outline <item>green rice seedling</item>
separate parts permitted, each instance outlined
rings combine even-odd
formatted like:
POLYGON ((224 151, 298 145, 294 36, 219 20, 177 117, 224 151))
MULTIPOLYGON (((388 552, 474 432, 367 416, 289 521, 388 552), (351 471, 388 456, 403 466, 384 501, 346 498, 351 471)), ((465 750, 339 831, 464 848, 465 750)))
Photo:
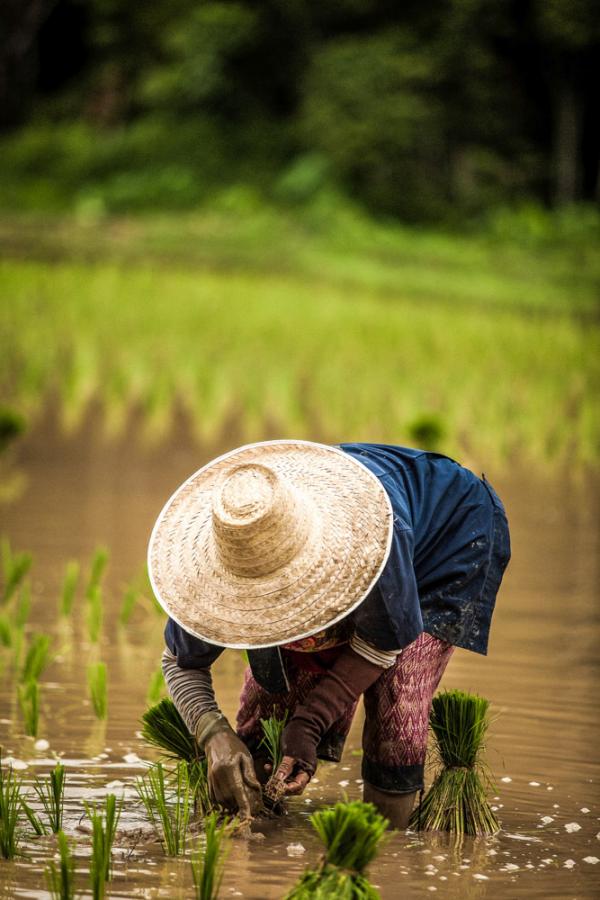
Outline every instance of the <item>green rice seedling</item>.
POLYGON ((118 801, 114 794, 108 794, 105 800, 104 809, 99 809, 96 805, 92 806, 84 802, 85 809, 92 826, 92 853, 90 869, 90 884, 94 900, 102 900, 105 894, 105 884, 111 877, 111 852, 123 804, 122 799, 118 801))
POLYGON ((379 900, 380 895, 364 874, 365 867, 374 859, 389 822, 379 814, 373 804, 355 801, 338 803, 331 808, 314 813, 310 818, 311 823, 325 846, 325 856, 317 867, 306 870, 298 882, 286 896, 285 900, 314 900, 318 898, 343 898, 347 900, 379 900))
POLYGON ((147 695, 147 704, 156 704, 160 700, 166 689, 162 668, 159 666, 153 673, 150 679, 147 695))
POLYGON ((0 409, 0 453, 2 453, 11 442, 25 431, 26 427, 26 419, 16 410, 1 404, 0 409))
POLYGON ((23 629, 28 620, 31 606, 31 592, 29 584, 26 580, 20 590, 14 616, 15 624, 18 629, 23 629))
POLYGON ((196 900, 216 900, 218 895, 223 875, 225 858, 225 850, 224 843, 227 839, 231 824, 227 818, 219 825, 218 813, 214 812, 204 819, 204 835, 199 840, 197 848, 191 859, 192 874, 196 900))
POLYGON ((207 766, 206 759, 202 757, 194 738, 190 733, 183 719, 170 698, 164 698, 145 712, 142 718, 142 736, 151 745, 158 748, 166 759, 186 762, 188 769, 189 780, 194 798, 194 810, 196 814, 204 816, 215 810, 215 805, 211 799, 208 785, 207 766))
POLYGON ((11 647, 13 642, 13 632, 11 624, 7 616, 2 615, 0 618, 0 644, 6 648, 11 647))
POLYGON ((88 636, 91 643, 98 643, 102 631, 103 619, 103 610, 102 593, 99 586, 94 586, 88 594, 87 622, 88 636))
POLYGON ((286 710, 282 719, 274 715, 266 719, 260 719, 263 732, 263 737, 259 746, 266 749, 272 768, 272 774, 264 788, 264 798, 270 805, 274 806, 281 802, 285 794, 285 783, 274 777, 283 757, 281 742, 282 736, 288 717, 288 711, 286 710))
POLYGON ((95 714, 98 719, 105 719, 107 714, 107 690, 106 665, 103 661, 102 662, 89 663, 87 667, 87 678, 89 691, 92 704, 95 714))
POLYGON ((60 829, 57 833, 57 839, 59 855, 59 861, 58 866, 53 859, 48 864, 45 874, 47 887, 52 900, 75 900, 75 861, 70 849, 67 838, 64 832, 60 829))
POLYGON ((263 737, 259 746, 266 748, 271 763, 275 772, 282 760, 283 756, 281 745, 282 734, 288 719, 288 711, 286 710, 282 719, 274 715, 266 719, 260 719, 263 732, 263 737))
POLYGON ((188 770, 189 778, 194 800, 194 813, 198 816, 205 817, 213 812, 217 812, 219 808, 212 799, 209 787, 208 776, 208 767, 206 758, 188 763, 188 770))
POLYGON ((138 589, 134 586, 129 586, 124 593, 118 617, 119 624, 124 627, 129 623, 132 614, 135 607, 138 595, 138 589))
POLYGON ((32 564, 32 555, 26 552, 13 554, 8 539, 5 538, 2 543, 3 588, 0 597, 0 605, 5 605, 10 599, 27 574, 32 564))
POLYGON ((18 690, 18 701, 24 723, 25 734, 31 737, 37 737, 39 722, 39 684, 35 679, 30 678, 23 684, 19 685, 18 690))
POLYGON ((66 778, 65 767, 61 764, 57 764, 54 769, 50 772, 47 780, 37 779, 34 785, 34 789, 45 811, 50 828, 53 833, 58 833, 62 828, 64 805, 64 791, 66 778))
POLYGON ((48 833, 47 829, 37 814, 27 802, 23 796, 21 799, 21 806, 36 835, 41 836, 48 833))
POLYGON ((59 609, 61 616, 66 617, 70 615, 72 611, 78 584, 80 573, 80 566, 77 560, 72 560, 67 563, 62 585, 59 609))
POLYGON ((433 700, 430 721, 436 745, 436 754, 442 766, 421 804, 411 817, 410 827, 416 830, 436 830, 476 835, 495 834, 500 826, 487 800, 486 787, 489 781, 481 756, 483 749, 485 735, 489 726, 489 700, 457 690, 440 692, 433 700))
POLYGON ((160 749, 163 755, 170 759, 183 760, 189 763, 199 760, 199 752, 194 738, 190 733, 183 719, 170 698, 165 698, 145 712, 142 717, 142 736, 150 744, 160 749))
POLYGON ((109 556, 108 550, 103 547, 98 547, 95 551, 91 564, 88 580, 85 593, 87 598, 90 599, 94 590, 100 587, 101 581, 108 562, 109 556))
POLYGON ((193 804, 193 793, 190 783, 188 765, 182 761, 176 765, 170 784, 166 780, 163 765, 159 762, 150 768, 144 777, 137 779, 136 788, 150 820, 161 840, 165 853, 170 856, 177 856, 184 852, 187 831, 193 804))
POLYGON ((21 682, 26 682, 32 680, 38 680, 42 672, 49 661, 51 639, 49 635, 39 633, 32 635, 22 668, 20 678, 21 682))
POLYGON ((21 807, 21 780, 15 776, 12 766, 3 767, 0 751, 0 855, 5 859, 13 859, 17 853, 21 834, 19 827, 19 815, 21 807))

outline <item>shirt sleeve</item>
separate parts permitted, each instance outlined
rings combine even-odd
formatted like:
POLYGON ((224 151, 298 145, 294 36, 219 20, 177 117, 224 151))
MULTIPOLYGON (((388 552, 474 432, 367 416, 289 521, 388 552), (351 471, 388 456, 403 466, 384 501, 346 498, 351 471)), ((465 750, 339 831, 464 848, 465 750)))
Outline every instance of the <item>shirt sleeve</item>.
POLYGON ((180 668, 193 669, 209 668, 225 649, 223 647, 207 642, 188 633, 177 623, 173 619, 168 619, 164 633, 165 643, 172 655, 176 658, 177 664, 180 668))
POLYGON ((416 579, 413 564, 414 541, 412 531, 394 527, 390 555, 382 573, 373 589, 353 614, 356 635, 380 650, 397 652, 412 643, 424 631, 416 579))
POLYGON ((358 654, 369 661, 385 669, 389 668, 395 664, 398 656, 403 651, 399 650, 393 650, 387 651, 378 649, 373 645, 362 639, 355 633, 350 639, 349 643, 351 648, 358 654))
POLYGON ((165 648, 162 659, 162 668, 168 691, 177 709, 184 720, 191 734, 195 734, 200 719, 206 712, 219 711, 212 684, 210 668, 182 668, 178 665, 176 657, 169 650, 165 648))

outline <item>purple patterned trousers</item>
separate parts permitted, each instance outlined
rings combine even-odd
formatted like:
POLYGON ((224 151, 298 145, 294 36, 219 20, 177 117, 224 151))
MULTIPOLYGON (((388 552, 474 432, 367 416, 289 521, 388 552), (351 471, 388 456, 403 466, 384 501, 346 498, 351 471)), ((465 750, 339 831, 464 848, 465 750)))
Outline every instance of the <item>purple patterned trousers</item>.
MULTIPOLYGON (((400 654, 395 665, 385 671, 364 695, 365 719, 362 742, 363 750, 362 773, 364 780, 380 790, 396 793, 410 793, 423 787, 423 773, 427 747, 428 725, 432 699, 453 650, 453 646, 424 632, 400 654)), ((245 675, 237 718, 237 732, 256 756, 262 735, 260 720, 275 714, 282 716, 287 709, 291 717, 297 704, 301 703, 323 675, 290 665, 290 692, 282 694, 270 694, 258 685, 248 668, 245 675)), ((347 707, 343 716, 334 723, 322 740, 318 749, 318 758, 339 761, 358 704, 347 707)))

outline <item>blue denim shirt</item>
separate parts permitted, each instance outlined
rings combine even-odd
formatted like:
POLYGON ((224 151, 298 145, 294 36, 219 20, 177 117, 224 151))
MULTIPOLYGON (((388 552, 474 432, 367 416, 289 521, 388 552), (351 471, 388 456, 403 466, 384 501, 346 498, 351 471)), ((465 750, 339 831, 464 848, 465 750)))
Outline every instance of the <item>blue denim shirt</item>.
MULTIPOLYGON (((510 556, 510 540, 504 507, 490 485, 450 458, 434 453, 391 445, 348 443, 339 447, 369 468, 382 483, 390 499, 394 515, 392 546, 386 566, 372 591, 352 614, 355 630, 361 637, 383 650, 403 649, 425 631, 456 646, 485 654, 497 591, 510 556)), ((170 619, 165 630, 165 641, 182 667, 199 668, 209 666, 224 649, 190 635, 170 619)), ((276 647, 248 652, 255 678, 266 688, 275 692, 286 689, 287 681, 281 651, 276 647)))

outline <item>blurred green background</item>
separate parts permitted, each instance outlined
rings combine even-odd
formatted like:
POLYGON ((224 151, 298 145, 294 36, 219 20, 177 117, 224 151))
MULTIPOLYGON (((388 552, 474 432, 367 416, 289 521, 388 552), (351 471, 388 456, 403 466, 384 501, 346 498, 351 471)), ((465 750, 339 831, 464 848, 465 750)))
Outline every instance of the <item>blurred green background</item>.
POLYGON ((600 73, 600 20, 594 0, 435 0, 429 3, 381 0, 201 2, 194 0, 4 0, 0 12, 0 237, 2 441, 39 417, 51 398, 65 427, 76 428, 93 403, 111 433, 126 429, 132 412, 139 412, 149 435, 166 436, 182 410, 201 440, 229 433, 237 439, 292 436, 334 441, 356 439, 414 443, 478 461, 596 465, 600 454, 598 415, 599 349, 600 126, 596 100, 600 73))

